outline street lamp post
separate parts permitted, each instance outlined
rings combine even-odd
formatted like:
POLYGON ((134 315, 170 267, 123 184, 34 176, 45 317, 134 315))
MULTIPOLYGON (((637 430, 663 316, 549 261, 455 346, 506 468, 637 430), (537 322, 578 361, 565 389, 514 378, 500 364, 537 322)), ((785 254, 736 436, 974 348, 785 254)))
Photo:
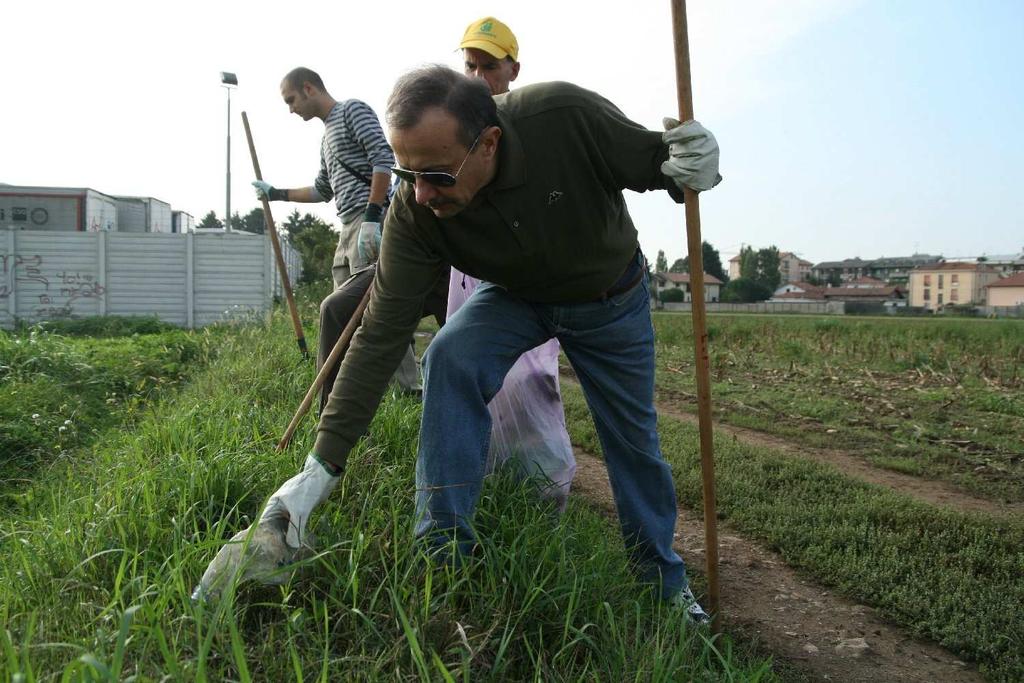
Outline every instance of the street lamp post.
POLYGON ((230 169, 231 147, 231 139, 230 132, 231 128, 230 99, 231 86, 238 87, 238 80, 236 74, 228 72, 220 72, 221 82, 227 93, 227 142, 226 165, 226 206, 224 227, 226 232, 231 232, 231 178, 230 169))

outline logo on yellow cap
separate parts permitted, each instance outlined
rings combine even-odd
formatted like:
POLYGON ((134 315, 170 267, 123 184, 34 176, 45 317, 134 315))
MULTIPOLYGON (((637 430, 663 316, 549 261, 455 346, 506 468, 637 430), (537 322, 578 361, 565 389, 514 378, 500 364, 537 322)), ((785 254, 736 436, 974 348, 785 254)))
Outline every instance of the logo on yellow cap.
POLYGON ((514 61, 518 60, 518 42, 509 27, 494 17, 486 17, 474 21, 467 27, 459 47, 463 49, 468 48, 480 49, 500 59, 509 57, 514 61))

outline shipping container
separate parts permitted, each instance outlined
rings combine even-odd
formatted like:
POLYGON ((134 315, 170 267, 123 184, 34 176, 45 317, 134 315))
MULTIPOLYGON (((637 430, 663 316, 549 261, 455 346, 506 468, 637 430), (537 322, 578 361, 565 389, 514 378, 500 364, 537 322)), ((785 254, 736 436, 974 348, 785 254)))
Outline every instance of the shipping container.
POLYGON ((150 197, 116 196, 118 220, 118 231, 126 232, 172 233, 172 211, 169 204, 160 200, 150 197))
POLYGON ((114 198, 89 188, 66 188, 0 185, 0 229, 64 231, 116 231, 118 227, 118 217, 117 204, 114 198))
POLYGON ((194 231, 195 225, 194 217, 189 213, 182 211, 172 211, 172 232, 177 233, 186 233, 194 231))

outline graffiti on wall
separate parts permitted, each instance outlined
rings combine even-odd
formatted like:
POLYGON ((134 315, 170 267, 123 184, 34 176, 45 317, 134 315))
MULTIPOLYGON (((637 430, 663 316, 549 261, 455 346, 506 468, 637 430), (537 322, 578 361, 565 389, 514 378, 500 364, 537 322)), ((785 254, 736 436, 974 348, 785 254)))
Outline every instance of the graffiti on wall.
POLYGON ((98 282, 93 274, 86 272, 63 270, 55 272, 46 272, 44 260, 41 255, 0 255, 0 300, 8 300, 17 288, 30 287, 34 292, 43 289, 37 294, 32 294, 37 298, 33 313, 36 318, 50 318, 69 317, 75 315, 75 302, 88 299, 96 299, 105 293, 105 287, 98 282))

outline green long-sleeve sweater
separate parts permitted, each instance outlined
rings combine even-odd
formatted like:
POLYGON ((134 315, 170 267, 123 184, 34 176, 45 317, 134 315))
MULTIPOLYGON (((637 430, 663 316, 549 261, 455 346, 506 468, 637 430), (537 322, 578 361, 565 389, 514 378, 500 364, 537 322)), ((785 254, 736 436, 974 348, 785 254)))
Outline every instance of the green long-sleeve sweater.
POLYGON ((619 109, 601 96, 568 83, 554 82, 528 86, 496 98, 501 130, 495 178, 461 212, 450 218, 438 219, 428 208, 416 205, 412 186, 404 183, 394 198, 384 226, 383 239, 370 301, 321 418, 314 452, 342 467, 349 451, 369 425, 389 379, 401 359, 422 314, 423 299, 450 265, 472 276, 503 286, 512 294, 531 302, 568 304, 595 300, 620 277, 637 248, 637 235, 621 192, 666 189, 679 202, 683 194, 659 170, 669 153, 660 133, 646 129, 626 118, 619 109))

